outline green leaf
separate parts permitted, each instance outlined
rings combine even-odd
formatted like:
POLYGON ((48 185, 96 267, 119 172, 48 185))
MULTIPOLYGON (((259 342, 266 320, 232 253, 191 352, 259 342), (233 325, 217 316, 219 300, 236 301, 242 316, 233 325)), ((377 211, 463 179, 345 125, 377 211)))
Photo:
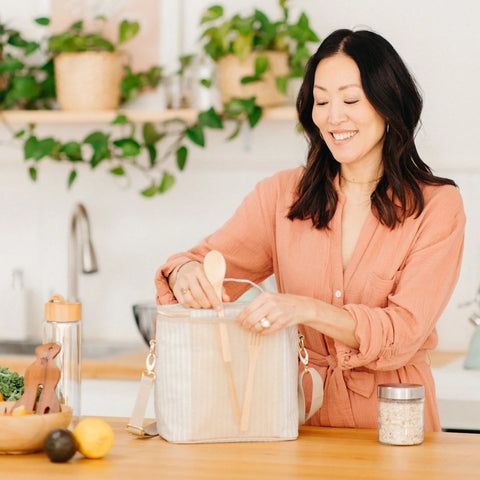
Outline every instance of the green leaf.
POLYGON ((157 157, 157 150, 155 146, 156 145, 150 144, 146 146, 148 152, 150 165, 151 167, 155 166, 157 157))
POLYGON ((61 147, 60 152, 65 154, 68 158, 69 160, 74 161, 81 161, 83 160, 82 156, 81 147, 80 143, 79 143, 75 141, 71 141, 66 143, 61 147))
POLYGON ((153 145, 164 138, 166 134, 159 132, 157 132, 153 123, 149 122, 146 122, 143 126, 142 132, 144 141, 146 145, 153 145))
POLYGON ((125 174, 125 172, 122 166, 120 166, 110 169, 110 173, 117 176, 124 176, 125 174))
POLYGON ((117 124, 125 124, 129 123, 127 116, 123 114, 119 114, 111 123, 112 125, 117 124))
POLYGON ((236 127, 234 131, 232 133, 227 139, 229 141, 237 137, 239 133, 241 130, 242 125, 242 121, 241 120, 237 120, 236 123, 236 127))
POLYGON ((149 86, 153 88, 157 87, 162 79, 163 73, 163 68, 158 66, 152 66, 144 75, 149 86))
POLYGON ((146 197, 152 197, 158 193, 158 188, 153 182, 152 185, 146 189, 142 191, 141 192, 142 195, 146 197))
POLYGON ((138 96, 140 89, 145 83, 141 73, 133 74, 130 69, 131 68, 126 68, 127 74, 122 78, 120 86, 121 86, 121 93, 122 101, 132 100, 138 96))
POLYGON ((164 193, 170 189, 174 185, 175 181, 175 177, 167 172, 164 172, 163 175, 160 185, 158 188, 158 192, 160 193, 164 193))
POLYGON ((212 85, 212 80, 208 79, 201 79, 200 81, 201 85, 205 86, 206 88, 210 88, 212 85))
POLYGON ((231 117, 235 117, 242 113, 245 109, 241 99, 235 98, 234 98, 228 102, 227 101, 224 105, 225 112, 231 117))
POLYGON ((260 119, 262 115, 262 108, 256 105, 251 112, 247 112, 247 117, 250 127, 252 128, 257 124, 260 119))
POLYGON ((34 155, 34 160, 37 161, 47 156, 54 155, 54 151, 59 148, 61 144, 57 141, 50 137, 37 141, 35 152, 34 155))
POLYGON ((203 14, 201 18, 200 24, 202 24, 215 20, 220 17, 223 16, 223 7, 219 5, 215 5, 210 7, 203 13, 203 14))
POLYGON ((254 36, 253 32, 246 35, 242 34, 237 35, 233 43, 232 49, 234 54, 238 56, 240 60, 244 60, 247 56, 253 49, 253 42, 254 36))
POLYGON ((32 75, 22 75, 20 76, 15 76, 12 80, 12 93, 16 98, 31 99, 37 97, 40 91, 40 88, 34 76, 32 75))
POLYGON ((10 34, 10 35, 7 42, 8 44, 19 48, 23 48, 26 46, 28 42, 21 36, 20 32, 16 31, 15 31, 10 34))
POLYGON ((288 76, 280 76, 275 78, 277 88, 281 93, 285 95, 286 93, 287 88, 288 76))
POLYGON ((24 145, 24 156, 25 160, 32 158, 36 161, 38 161, 46 156, 55 155, 55 151, 58 150, 61 144, 52 138, 50 137, 40 140, 38 140, 35 136, 31 135, 27 140, 24 145))
POLYGON ((92 146, 94 152, 90 161, 92 168, 95 168, 102 160, 106 159, 111 158, 111 154, 109 148, 109 141, 110 135, 99 131, 90 134, 84 139, 83 143, 88 144, 92 146))
POLYGON ((223 129, 223 123, 221 118, 212 106, 209 110, 199 113, 198 120, 201 126, 205 126, 214 129, 223 129))
POLYGON ((127 20, 123 20, 120 24, 119 29, 119 45, 131 39, 136 36, 139 31, 140 27, 139 23, 135 21, 131 22, 127 20))
POLYGON ((75 169, 73 169, 70 173, 68 178, 67 185, 68 189, 70 189, 74 182, 77 176, 77 173, 75 169))
POLYGON ((25 133, 25 132, 24 128, 23 130, 21 130, 14 135, 14 138, 18 138, 22 137, 25 133))
POLYGON ((206 146, 205 145, 205 140, 204 133, 202 128, 200 124, 196 124, 189 128, 186 129, 186 133, 189 139, 194 143, 202 147, 206 146))
POLYGON ((34 157, 38 141, 36 137, 36 136, 31 135, 26 141, 24 145, 24 159, 27 160, 34 157))
POLYGON ((1 62, 0 63, 0 73, 7 72, 15 72, 15 71, 23 69, 25 65, 21 61, 7 53, 7 57, 1 62))
POLYGON ((177 149, 176 154, 176 162, 179 169, 179 170, 183 171, 185 167, 187 159, 188 153, 188 149, 184 146, 182 146, 177 149))
POLYGON ((134 157, 140 154, 141 148, 140 144, 132 138, 124 138, 113 141, 113 145, 118 147, 122 150, 121 157, 134 157))
POLYGON ((36 181, 37 179, 37 169, 33 166, 29 168, 29 175, 31 179, 31 180, 36 181))
POLYGON ((262 74, 268 69, 269 65, 269 61, 267 57, 263 55, 258 55, 255 60, 255 74, 256 76, 260 76, 262 74))
POLYGON ((27 56, 31 54, 40 48, 40 44, 38 42, 30 41, 32 42, 28 42, 24 49, 25 55, 27 56))
POLYGON ((253 76, 246 76, 241 78, 240 82, 241 84, 245 84, 257 82, 261 80, 262 79, 258 76, 257 75, 253 76))
POLYGON ((48 26, 50 22, 50 19, 46 17, 40 17, 33 20, 38 24, 44 26, 48 26))

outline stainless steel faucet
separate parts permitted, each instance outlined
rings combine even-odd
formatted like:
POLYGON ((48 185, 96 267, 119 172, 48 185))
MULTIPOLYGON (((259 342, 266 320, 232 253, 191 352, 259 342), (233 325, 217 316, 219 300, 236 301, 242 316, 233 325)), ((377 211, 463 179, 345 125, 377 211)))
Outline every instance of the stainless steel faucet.
POLYGON ((78 203, 75 207, 72 214, 69 236, 68 253, 68 274, 67 297, 69 302, 78 302, 78 267, 81 261, 82 273, 96 273, 98 269, 96 257, 91 240, 89 220, 84 204, 78 203), (80 252, 80 262, 78 256, 80 252))

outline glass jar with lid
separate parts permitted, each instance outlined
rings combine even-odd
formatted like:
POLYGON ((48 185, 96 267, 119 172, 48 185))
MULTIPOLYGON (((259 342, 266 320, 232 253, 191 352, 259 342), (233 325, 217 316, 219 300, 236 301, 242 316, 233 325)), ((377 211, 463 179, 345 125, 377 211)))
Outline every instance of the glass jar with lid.
POLYGON ((379 442, 383 444, 394 445, 414 445, 423 443, 424 433, 424 386, 415 384, 390 383, 386 384, 378 385, 378 398, 379 442))

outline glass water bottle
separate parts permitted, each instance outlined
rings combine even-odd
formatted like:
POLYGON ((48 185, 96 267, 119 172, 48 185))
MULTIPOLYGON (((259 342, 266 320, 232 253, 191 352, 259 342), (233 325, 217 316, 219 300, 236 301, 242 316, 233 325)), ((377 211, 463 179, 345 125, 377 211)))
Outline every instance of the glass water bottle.
POLYGON ((80 415, 81 389, 81 351, 81 303, 66 303, 62 295, 54 295, 45 306, 45 318, 43 330, 43 343, 56 343, 62 348, 55 359, 61 372, 60 380, 57 385, 56 391, 60 404, 65 404, 71 407, 73 411, 73 421, 75 425, 80 415))

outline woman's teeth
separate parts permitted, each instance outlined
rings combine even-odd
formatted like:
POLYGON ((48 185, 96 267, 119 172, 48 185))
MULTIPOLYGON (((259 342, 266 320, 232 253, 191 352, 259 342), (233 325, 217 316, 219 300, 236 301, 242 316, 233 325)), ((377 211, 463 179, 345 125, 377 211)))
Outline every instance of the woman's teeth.
POLYGON ((357 132, 355 131, 353 132, 334 133, 332 131, 332 136, 333 136, 335 140, 344 140, 353 137, 357 132))

